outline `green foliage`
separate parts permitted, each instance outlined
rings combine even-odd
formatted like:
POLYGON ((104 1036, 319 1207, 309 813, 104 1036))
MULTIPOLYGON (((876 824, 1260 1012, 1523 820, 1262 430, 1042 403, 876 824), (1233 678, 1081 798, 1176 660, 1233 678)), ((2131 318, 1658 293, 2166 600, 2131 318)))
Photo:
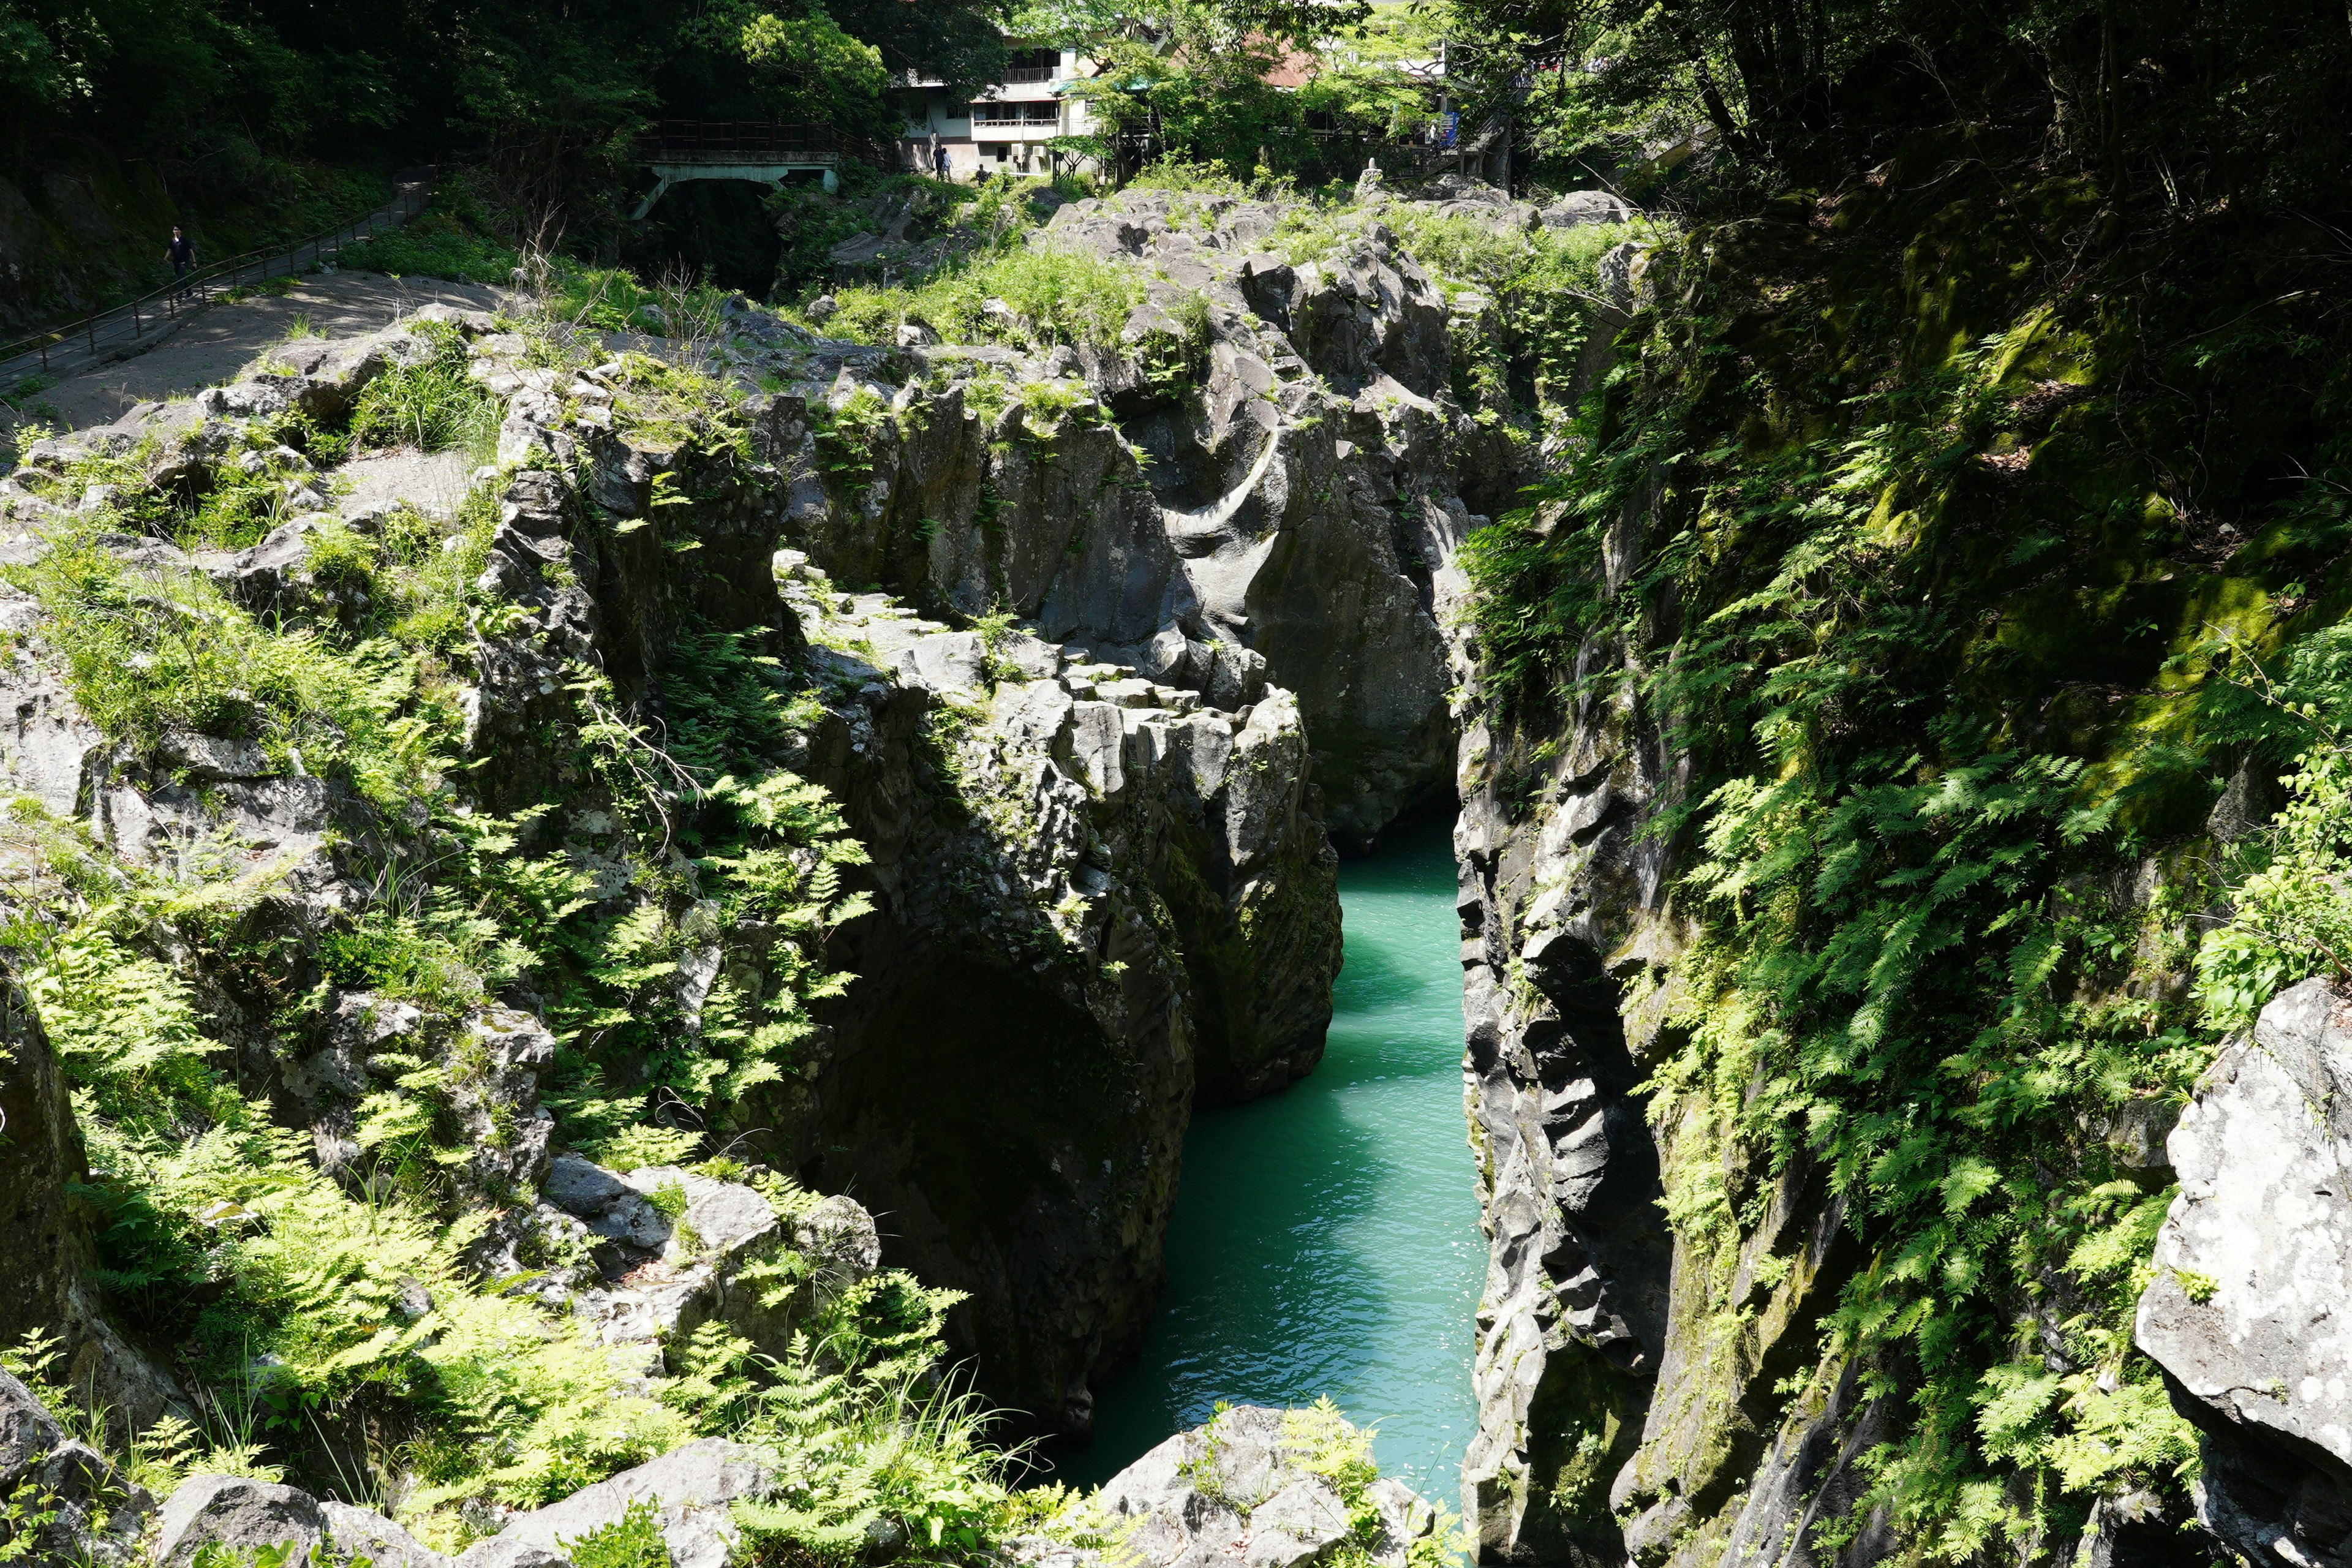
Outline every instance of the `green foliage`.
POLYGON ((278 766, 319 773, 342 769, 371 800, 393 805, 431 787, 446 762, 427 724, 414 710, 416 671, 394 646, 373 643, 338 653, 313 631, 268 632, 196 572, 136 566, 88 540, 67 534, 33 565, 5 568, 5 581, 37 599, 45 612, 41 637, 58 656, 84 712, 104 731, 155 755, 169 731, 251 739, 278 766))
POLYGON ((1392 205, 1382 211, 1405 249, 1454 299, 1474 293, 1492 301, 1485 321, 1493 331, 1461 333, 1454 392, 1475 417, 1530 436, 1567 437, 1579 396, 1575 375, 1595 319, 1607 304, 1600 274, 1601 258, 1622 243, 1654 244, 1668 231, 1651 223, 1603 224, 1520 231, 1412 206, 1392 205))
POLYGON ((377 271, 402 278, 433 278, 489 285, 506 286, 520 258, 515 251, 481 228, 485 220, 477 209, 468 214, 464 205, 449 203, 436 195, 436 203, 398 228, 367 237, 343 247, 335 260, 343 268, 377 271))
MULTIPOLYGON (((1071 95, 1084 101, 1108 145, 1141 144, 1148 161, 1224 171, 1251 171, 1255 184, 1299 175, 1351 177, 1360 164, 1360 149, 1425 122, 1433 103, 1423 81, 1361 59, 1351 33, 1366 7, 1250 6, 1164 0, 1147 5, 1109 7, 1128 13, 1125 27, 1097 22, 1087 28, 1087 52, 1099 62, 1097 73, 1072 85, 1071 95), (1323 58, 1304 87, 1277 86, 1268 79, 1286 62, 1294 40, 1306 48, 1336 37, 1345 40, 1338 57, 1323 58), (1286 19, 1251 20, 1278 9, 1286 19), (1302 38, 1300 18, 1316 18, 1302 38)), ((1046 31, 1067 36, 1081 29, 1067 22, 1046 31)))
POLYGON ((411 446, 426 452, 462 447, 478 464, 494 459, 502 407, 498 399, 467 377, 467 350, 462 333, 442 322, 425 322, 418 329, 433 345, 433 355, 422 363, 397 367, 375 377, 364 386, 352 414, 347 436, 353 447, 411 446))
POLYGON ((652 1125, 637 1124, 625 1127, 590 1151, 596 1163, 622 1172, 687 1163, 704 1141, 698 1132, 652 1125))
MULTIPOLYGON (((1878 182, 1784 197, 1785 216, 1649 235, 1648 303, 1559 436, 1564 471, 1469 549, 1483 691, 1504 798, 1535 815, 1554 810, 1552 740, 1576 712, 1669 728, 1692 773, 1643 831, 1676 846, 1688 947, 1639 983, 1669 1019, 1654 1047, 1652 1120, 1666 1139, 1666 1203, 1710 1322, 1735 1332, 1734 1265, 1780 1183, 1821 1179, 1841 1199, 1862 1260, 1822 1318, 1822 1378, 1851 1363, 1907 1413, 1898 1437, 1868 1458, 1866 1499, 1920 1560, 1953 1561, 2066 1537, 2095 1492, 2176 1486, 2195 1447, 2129 1337, 2146 1254, 2169 1194, 2111 1151, 2098 1130, 2185 1097, 2217 1039, 2284 981, 2333 967, 2343 813, 2328 723, 2341 699, 2339 616, 2346 381, 2326 358, 2335 330, 2306 316, 2264 328, 2277 387, 2232 318, 2280 289, 2239 272, 2237 241, 2116 257, 2095 310, 2034 255, 2035 236, 2079 213, 2080 186, 2002 172, 1934 186, 1925 149, 1906 149, 1878 182), (2305 756, 2287 816, 2221 868, 2242 913, 2197 956, 2201 1017, 2182 985, 2215 885, 2203 826, 2221 777, 2242 763, 2256 780, 2305 756), (2214 458, 2197 496, 2243 545, 2203 542, 2174 476, 2214 458), (2053 1373, 2021 1325, 2038 1321, 2079 1372, 2053 1373), (2119 389, 2153 372, 2168 390, 2141 399, 2119 389), (2315 477, 2283 489, 2259 465, 2315 477)), ((1448 253, 1443 234, 1423 237, 1441 271, 1481 264, 1484 241, 1448 253)))
POLYGON ((902 321, 920 321, 953 342, 1002 342, 1041 351, 1059 344, 1113 342, 1145 290, 1132 270, 1086 252, 1023 247, 976 259, 910 289, 848 288, 835 295, 840 310, 826 330, 864 342, 887 342, 902 321))
POLYGON ((2231 918, 2201 942, 2196 959, 2196 997, 2210 1027, 2234 1032, 2250 1027, 2263 1006, 2280 991, 2317 973, 2352 980, 2352 894, 2347 894, 2346 874, 2352 867, 2352 624, 2338 623, 2290 646, 2269 668, 2245 649, 2225 643, 2219 652, 2242 672, 2217 691, 2221 732, 2255 742, 2245 767, 2258 776, 2275 740, 2306 745, 2284 782, 2288 797, 2278 816, 2241 847, 2230 885, 2231 918))
POLYGON ((560 260, 551 264, 542 309, 551 320, 607 331, 634 331, 675 338, 709 339, 718 334, 724 292, 705 286, 666 282, 648 285, 626 268, 590 267, 560 260))
POLYGON ((724 1413, 740 1439, 760 1444, 778 1456, 782 1488, 774 1499, 737 1508, 755 1563, 785 1562, 800 1552, 834 1562, 856 1557, 885 1521, 902 1535, 901 1561, 964 1562, 996 1537, 1009 1511, 1008 1467, 1014 1456, 986 1442, 988 1414, 978 1399, 938 1370, 938 1339, 946 1310, 962 1299, 958 1293, 926 1289, 903 1274, 884 1274, 850 1288, 811 1331, 799 1332, 782 1360, 753 1357, 743 1342, 714 1332, 698 1334, 690 1354, 708 1409, 724 1413))
POLYGON ((576 1568, 669 1568, 671 1559, 662 1533, 660 1510, 647 1499, 632 1500, 619 1520, 581 1536, 559 1543, 563 1553, 576 1568))

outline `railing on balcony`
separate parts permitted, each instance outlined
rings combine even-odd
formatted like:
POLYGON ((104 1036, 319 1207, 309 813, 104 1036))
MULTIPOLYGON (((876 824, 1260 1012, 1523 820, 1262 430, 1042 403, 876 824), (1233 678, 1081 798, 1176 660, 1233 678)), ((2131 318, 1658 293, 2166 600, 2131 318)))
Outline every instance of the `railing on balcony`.
POLYGON ((1035 126, 1047 127, 1057 125, 1059 119, 1058 106, 1053 103, 1033 104, 1010 103, 1001 104, 975 103, 972 107, 972 122, 977 127, 1035 126))
POLYGON ((1058 66, 1018 66, 1010 68, 1005 74, 1005 81, 1009 84, 1026 84, 1050 82, 1058 75, 1058 66))

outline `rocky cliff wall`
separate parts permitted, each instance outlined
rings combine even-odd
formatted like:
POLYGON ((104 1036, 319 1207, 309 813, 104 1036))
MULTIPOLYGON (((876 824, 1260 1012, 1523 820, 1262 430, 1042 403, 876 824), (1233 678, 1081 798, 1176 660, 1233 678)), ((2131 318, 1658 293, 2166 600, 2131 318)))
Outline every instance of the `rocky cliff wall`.
MULTIPOLYGON (((416 656, 455 679, 416 720, 468 773, 466 809, 511 815, 605 933, 642 921, 656 959, 591 1029, 624 1083, 672 1072, 681 1048, 721 1064, 754 1027, 789 1054, 733 1095, 663 1100, 711 1141, 833 1190, 855 1188, 886 1215, 887 1262, 971 1294, 955 1324, 992 1399, 1070 1431, 1088 1424, 1087 1380, 1130 1352, 1152 1299, 1182 1134, 1197 1092, 1242 1097, 1282 1087, 1318 1059, 1340 948, 1332 853, 1317 810, 1298 705, 1254 662, 1230 657, 1207 695, 996 622, 979 631, 923 619, 883 593, 845 594, 790 540, 824 382, 740 406, 744 434, 730 441, 716 388, 647 362, 601 367, 481 317, 441 315, 360 342, 300 345, 266 375, 38 448, 10 483, 11 562, 33 584, 57 549, 86 550, 92 572, 233 627, 245 614, 341 647, 345 626, 426 591, 392 584, 392 541, 421 523, 436 553, 477 561, 457 637, 416 656), (350 417, 369 384, 436 364, 464 375, 500 416, 499 454, 463 517, 338 504, 341 473, 282 444, 350 417), (813 910, 721 904, 677 847, 714 780, 645 740, 696 723, 837 802, 841 836, 759 864, 821 893, 813 910), (78 521, 87 513, 216 498, 249 478, 268 504, 267 537, 245 549, 196 550, 78 521), (328 564, 345 540, 386 577, 328 564), (858 976, 836 995, 806 979, 829 969, 858 976)), ((355 986, 333 943, 375 903, 386 864, 450 854, 427 762, 404 763, 373 794, 317 760, 350 736, 257 745, 253 728, 109 733, 31 595, 16 590, 8 783, 142 879, 212 876, 215 844, 244 844, 268 883, 247 929, 276 955, 259 971, 196 943, 173 953, 247 1091, 307 1135, 322 1169, 360 1185, 387 1180, 371 1120, 399 1060, 442 1060, 457 1199, 499 1209, 540 1185, 566 1134, 543 1100, 582 1067, 558 975, 547 973, 453 1012, 431 993, 355 986), (287 987, 322 999, 289 1026, 287 987), (415 787, 425 804, 386 812, 383 798, 415 787)), ((492 1268, 545 1245, 500 1219, 478 1251, 492 1268)), ((829 821, 791 795, 782 821, 829 821)))
MULTIPOLYGON (((1331 831, 1363 845, 1409 805, 1447 791, 1452 743, 1445 617, 1452 558, 1475 521, 1460 495, 1473 482, 1507 497, 1522 457, 1499 431, 1469 419, 1454 393, 1453 306, 1368 206, 1305 242, 1292 205, 1140 190, 1063 207, 1035 243, 1108 259, 1143 279, 1145 297, 1113 342, 1034 353, 942 343, 919 320, 905 324, 901 352, 819 350, 841 373, 809 405, 817 430, 780 433, 809 454, 793 500, 796 542, 837 580, 888 587, 934 613, 1004 611, 1034 623, 1037 633, 1221 702, 1262 676, 1297 695, 1331 831), (842 411, 859 422, 845 455, 842 411)), ((792 336, 770 321, 767 342, 789 353, 792 336)))
MULTIPOLYGON (((1581 410, 1545 504, 1473 540, 1459 770, 1467 1096, 1493 1239, 1475 1371, 1481 1415, 1464 1480, 1485 1560, 1698 1565, 1903 1560, 2313 1561, 2342 1550, 2342 1458, 2329 1447, 2338 1347, 2319 1303, 2338 1269, 2327 1114, 2335 1023, 2321 988, 2289 992, 2195 1090, 2242 975, 2199 971, 2200 936, 2230 921, 2245 871, 2315 826, 2268 831, 2249 780, 2286 771, 2313 731, 2281 732, 2243 696, 2327 644, 2339 599, 2302 599, 2269 563, 2319 549, 2315 497, 2285 506, 2244 465, 2319 449, 2292 395, 2213 363, 2144 402, 2137 380, 2173 331, 2098 316, 2031 256, 2040 226, 2002 175, 1948 188, 1923 147, 1833 191, 1787 194, 1738 222, 1656 236, 1585 360, 1581 410), (2227 534, 2113 521, 2218 453, 2227 534), (2214 650, 2260 648, 2261 678, 2214 650)), ((2098 264, 2119 290, 2192 314, 2251 289, 2244 237, 2158 256, 2127 247, 2098 264)), ((2246 914, 2294 953, 2257 974, 2305 973, 2318 914, 2246 914)), ((2333 715, 2337 688, 2310 673, 2293 712, 2333 715)))
POLYGON ((2237 1554, 2262 1564, 2352 1563, 2352 1018, 2336 986, 2318 978, 2291 988, 2266 1005, 2253 1031, 2225 1047, 2169 1137, 2169 1157, 2180 1185, 2156 1244, 2151 1280, 2137 1309, 2136 1341, 2164 1370, 2173 1403, 2200 1429, 2200 1520, 2237 1554))

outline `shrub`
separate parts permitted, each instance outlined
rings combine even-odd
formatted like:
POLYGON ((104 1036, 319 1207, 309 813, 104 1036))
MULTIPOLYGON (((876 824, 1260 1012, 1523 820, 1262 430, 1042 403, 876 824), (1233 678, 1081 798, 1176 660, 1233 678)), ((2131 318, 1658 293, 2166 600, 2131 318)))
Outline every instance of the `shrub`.
POLYGON ((435 353, 422 363, 395 368, 372 380, 362 391, 351 417, 347 437, 352 447, 411 446, 427 452, 460 447, 478 463, 494 459, 502 409, 499 400, 467 376, 468 356, 462 335, 446 323, 425 322, 420 329, 434 344, 435 353))
POLYGON ((846 288, 836 296, 840 309, 827 330, 865 342, 887 342, 901 321, 921 321, 951 342, 1003 342, 1033 349, 1116 340, 1129 315, 1144 300, 1144 287, 1132 269, 1080 251, 1025 247, 975 261, 910 289, 846 288))
POLYGON ((397 229, 373 236, 342 247, 337 264, 349 269, 372 270, 401 277, 421 277, 484 284, 506 284, 519 260, 515 251, 477 232, 452 213, 429 208, 397 229))
POLYGON ((671 1559, 661 1530, 660 1514, 652 1502, 639 1498, 629 1502, 621 1519, 579 1537, 558 1542, 574 1568, 670 1568, 671 1559))

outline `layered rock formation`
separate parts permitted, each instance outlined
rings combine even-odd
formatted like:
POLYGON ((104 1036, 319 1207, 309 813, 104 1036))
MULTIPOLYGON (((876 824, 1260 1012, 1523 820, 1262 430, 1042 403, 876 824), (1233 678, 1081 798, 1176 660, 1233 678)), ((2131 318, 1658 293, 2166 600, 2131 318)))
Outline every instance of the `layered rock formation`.
POLYGON ((1286 1085, 1318 1058, 1339 954, 1333 859, 1307 800, 1305 742, 1295 703, 1272 687, 1234 712, 1019 634, 999 643, 904 614, 878 595, 843 595, 805 564, 790 582, 814 668, 839 700, 809 738, 803 771, 832 787, 872 858, 877 914, 844 931, 841 961, 861 978, 834 1016, 814 1072, 763 1100, 751 1142, 821 1187, 852 1189, 890 1217, 890 1260, 973 1295, 968 1331, 987 1353, 992 1390, 1063 1428, 1084 1431, 1091 1414, 1087 1380, 1133 1353, 1158 1278, 1160 1236, 1174 1195, 1182 1134, 1195 1090, 1255 1093, 1286 1085))

